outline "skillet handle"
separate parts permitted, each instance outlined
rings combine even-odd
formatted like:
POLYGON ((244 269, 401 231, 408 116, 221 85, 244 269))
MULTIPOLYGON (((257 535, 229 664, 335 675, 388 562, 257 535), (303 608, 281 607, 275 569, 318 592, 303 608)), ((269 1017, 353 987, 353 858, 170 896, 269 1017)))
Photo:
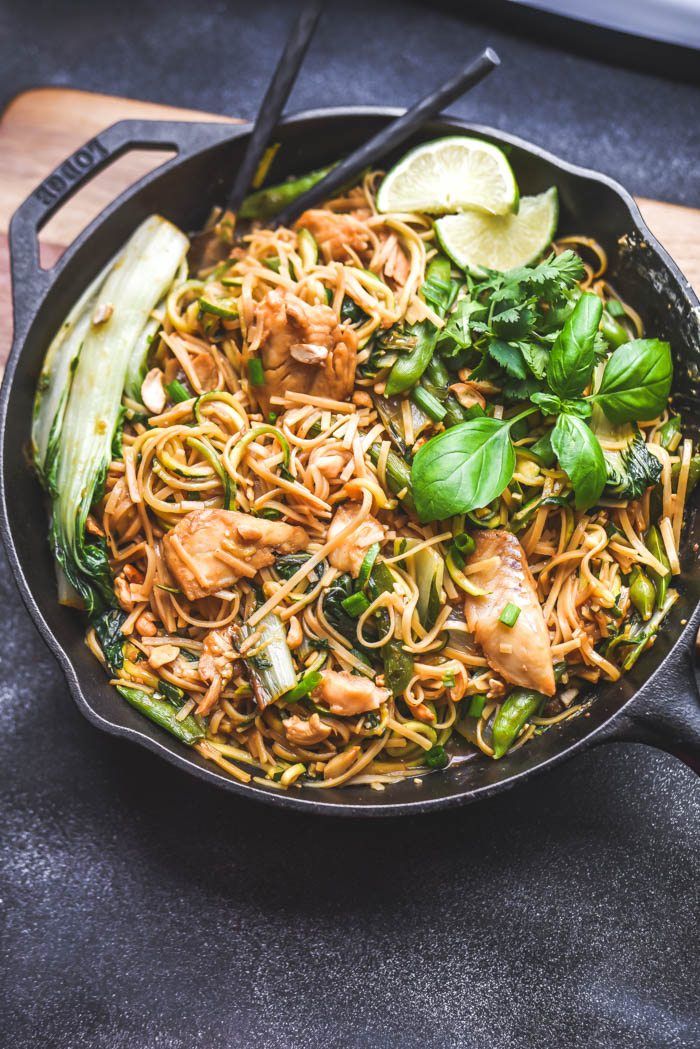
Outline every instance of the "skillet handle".
POLYGON ((595 737, 595 742, 635 742, 647 744, 673 754, 700 775, 700 695, 696 671, 696 642, 698 626, 697 612, 680 638, 671 658, 666 660, 660 670, 646 683, 613 721, 595 737))
MULTIPOLYGON (((88 181, 120 156, 132 150, 174 150, 178 154, 158 169, 159 173, 172 164, 201 147, 206 135, 198 129, 212 128, 211 124, 147 121, 121 121, 101 132, 66 159, 33 191, 14 213, 9 228, 9 241, 12 281, 15 339, 24 338, 38 307, 55 276, 56 268, 44 269, 40 266, 38 234, 50 217, 88 181)), ((237 129, 234 124, 230 129, 235 133, 237 129)))

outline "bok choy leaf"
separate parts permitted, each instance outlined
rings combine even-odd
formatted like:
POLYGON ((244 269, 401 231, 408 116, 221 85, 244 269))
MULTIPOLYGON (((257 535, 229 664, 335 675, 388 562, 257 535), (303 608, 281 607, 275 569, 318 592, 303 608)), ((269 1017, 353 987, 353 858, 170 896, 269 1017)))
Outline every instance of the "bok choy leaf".
POLYGON ((88 310, 89 322, 84 329, 76 363, 65 370, 66 377, 73 375, 62 419, 52 422, 46 462, 51 461, 50 475, 46 478, 52 499, 51 541, 56 561, 68 581, 80 596, 90 614, 115 603, 104 542, 86 542, 85 525, 91 506, 99 497, 111 456, 113 435, 120 419, 120 407, 128 368, 135 349, 151 319, 151 313, 167 292, 189 246, 186 236, 161 217, 154 215, 145 220, 130 238, 97 291, 97 311, 88 310))

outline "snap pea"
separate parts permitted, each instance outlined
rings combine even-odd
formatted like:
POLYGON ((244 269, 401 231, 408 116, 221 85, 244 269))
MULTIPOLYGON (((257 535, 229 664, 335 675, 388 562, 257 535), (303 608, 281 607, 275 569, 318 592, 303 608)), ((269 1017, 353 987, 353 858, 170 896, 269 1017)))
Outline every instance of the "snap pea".
POLYGON ((190 745, 204 737, 205 733, 194 717, 190 715, 181 720, 177 720, 177 712, 170 703, 142 690, 121 685, 116 685, 117 690, 128 703, 142 714, 183 742, 190 745))
POLYGON ((527 720, 538 711, 546 697, 541 693, 522 688, 516 688, 510 693, 501 706, 494 720, 492 734, 494 758, 499 759, 505 754, 516 739, 527 720))
POLYGON ((398 357, 391 370, 386 383, 385 392, 388 397, 408 390, 415 386, 424 372, 434 352, 437 334, 437 328, 429 321, 425 320, 415 323, 410 330, 415 338, 415 346, 409 352, 398 357))
POLYGON ((664 566, 668 570, 666 575, 662 575, 650 568, 649 573, 654 585, 656 597, 656 607, 660 608, 664 603, 668 589, 671 574, 670 566, 665 547, 658 528, 654 525, 649 529, 646 539, 646 544, 649 550, 664 566))
POLYGON ((681 435, 681 423, 680 416, 672 416, 663 424, 658 433, 658 440, 662 447, 666 449, 670 449, 672 444, 675 449, 679 443, 681 435))
POLYGON ((644 621, 648 621, 653 613, 656 596, 655 586, 640 567, 636 565, 632 571, 630 585, 630 600, 644 621))
POLYGON ((607 310, 603 310, 600 326, 600 330, 609 343, 615 348, 625 343, 630 341, 631 337, 623 325, 618 322, 607 310))
POLYGON ((239 217, 249 219, 260 218, 264 219, 274 215, 312 187, 331 170, 331 166, 315 170, 299 178, 259 190, 249 195, 242 203, 238 213, 239 217))
MULTIPOLYGON (((404 650, 400 641, 393 637, 379 649, 383 658, 385 683, 395 697, 400 695, 408 685, 413 675, 413 660, 409 653, 404 650)), ((368 590, 373 601, 381 594, 393 592, 394 582, 391 571, 384 562, 375 562, 368 583, 368 590)), ((390 624, 389 614, 385 608, 380 608, 377 614, 382 635, 388 631, 390 624)))
MULTIPOLYGON (((411 473, 409 465, 395 452, 390 451, 387 458, 385 472, 387 486, 393 494, 404 493, 400 498, 402 505, 410 511, 415 511, 415 506, 411 490, 411 473)), ((381 448, 381 444, 377 443, 370 446, 368 453, 371 460, 375 466, 378 461, 381 448)))
POLYGON ((464 409, 455 396, 448 391, 451 380, 450 376, 442 361, 434 355, 426 368, 423 382, 429 392, 443 402, 446 412, 442 421, 446 427, 457 425, 459 422, 466 421, 469 416, 466 409, 464 409))

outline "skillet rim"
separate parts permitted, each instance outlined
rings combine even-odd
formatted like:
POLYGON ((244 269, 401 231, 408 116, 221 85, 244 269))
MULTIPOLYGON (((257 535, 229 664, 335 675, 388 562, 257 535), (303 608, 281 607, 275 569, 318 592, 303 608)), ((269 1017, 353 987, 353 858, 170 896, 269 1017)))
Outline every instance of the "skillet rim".
MULTIPOLYGON (((456 807, 491 796, 551 768, 609 737, 611 728, 621 722, 632 704, 668 669, 668 662, 689 649, 700 621, 700 601, 696 606, 683 629, 672 642, 668 654, 640 687, 599 725, 549 757, 498 782, 464 790, 442 797, 402 801, 356 803, 325 800, 320 789, 318 800, 251 784, 242 784, 214 768, 203 767, 189 758, 187 749, 168 739, 166 744, 140 730, 105 719, 90 705, 72 661, 45 619, 28 582, 16 548, 9 520, 5 471, 5 424, 28 330, 38 319, 57 278, 71 262, 76 251, 91 238, 106 218, 145 188, 193 157, 226 141, 249 135, 252 125, 210 122, 124 121, 111 126, 128 125, 189 128, 193 134, 212 132, 209 141, 185 155, 175 157, 137 181, 106 206, 74 240, 54 267, 48 270, 30 324, 14 335, 0 394, 0 532, 18 589, 32 620, 60 666, 77 707, 90 723, 111 735, 129 739, 203 781, 246 798, 318 815, 374 818, 416 814, 456 807)), ((561 171, 605 185, 624 203, 634 227, 674 277, 691 311, 700 312, 700 300, 677 264, 649 230, 633 197, 622 185, 604 173, 572 163, 514 134, 441 113, 431 124, 445 123, 446 128, 484 135, 517 147, 561 171)), ((404 108, 376 106, 321 107, 291 114, 280 120, 280 127, 308 124, 315 120, 341 120, 361 117, 391 119, 404 113, 404 108)), ((16 215, 33 195, 33 190, 18 208, 16 215)))

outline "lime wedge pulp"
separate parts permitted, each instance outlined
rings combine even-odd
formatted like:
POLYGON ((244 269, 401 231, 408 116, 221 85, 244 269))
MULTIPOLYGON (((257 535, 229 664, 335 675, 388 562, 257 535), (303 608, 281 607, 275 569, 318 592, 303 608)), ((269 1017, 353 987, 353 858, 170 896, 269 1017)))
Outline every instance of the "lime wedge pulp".
POLYGON ((386 175, 377 194, 377 207, 380 212, 398 211, 405 212, 415 211, 436 214, 443 214, 469 208, 500 215, 516 212, 518 208, 519 194, 515 177, 508 161, 501 149, 490 143, 467 136, 450 136, 419 145, 403 157, 386 175))
POLYGON ((558 199, 556 187, 552 187, 539 195, 522 197, 518 213, 500 216, 490 215, 474 211, 444 216, 435 222, 436 235, 443 249, 459 267, 476 275, 482 275, 484 269, 504 271, 533 262, 546 250, 555 235, 558 219, 558 199))

